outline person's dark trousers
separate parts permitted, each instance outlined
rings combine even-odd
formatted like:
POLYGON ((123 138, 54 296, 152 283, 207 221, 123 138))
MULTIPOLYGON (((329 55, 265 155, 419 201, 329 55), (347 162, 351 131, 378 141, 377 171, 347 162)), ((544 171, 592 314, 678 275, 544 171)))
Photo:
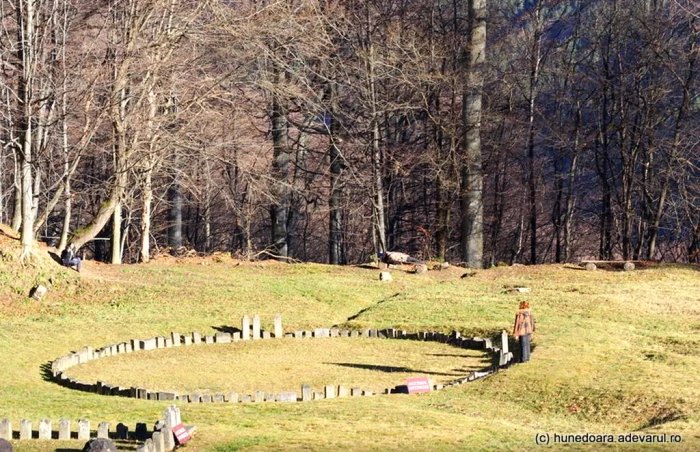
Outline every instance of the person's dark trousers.
POLYGON ((527 334, 519 337, 520 346, 521 350, 521 363, 528 362, 530 358, 530 343, 531 335, 527 334))
POLYGON ((67 262, 67 266, 76 266, 76 269, 79 273, 81 270, 82 264, 81 259, 82 258, 76 257, 67 262))

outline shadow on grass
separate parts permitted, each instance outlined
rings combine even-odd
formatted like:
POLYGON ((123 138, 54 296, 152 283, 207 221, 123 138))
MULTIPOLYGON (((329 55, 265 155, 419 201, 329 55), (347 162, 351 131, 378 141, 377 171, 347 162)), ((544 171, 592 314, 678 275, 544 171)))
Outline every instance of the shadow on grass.
POLYGON ((237 333, 241 333, 242 331, 241 329, 236 327, 226 325, 222 325, 220 326, 212 326, 213 329, 219 332, 232 334, 237 333))
POLYGON ((382 303, 383 303, 392 299, 400 295, 398 292, 386 298, 379 301, 373 305, 372 305, 361 310, 352 316, 348 317, 346 321, 350 321, 355 320, 363 314, 373 309, 382 303))
POLYGON ((661 416, 655 416, 651 418, 636 431, 644 430, 651 427, 657 427, 670 422, 679 421, 686 421, 688 417, 679 412, 675 411, 661 416))
POLYGON ((388 366, 374 365, 351 363, 323 363, 344 367, 355 368, 390 373, 414 373, 434 375, 447 376, 451 377, 456 376, 461 376, 461 373, 446 373, 427 371, 419 370, 406 367, 388 366))
POLYGON ((52 362, 47 362, 45 363, 40 365, 40 369, 42 378, 44 381, 48 381, 53 382, 52 362))

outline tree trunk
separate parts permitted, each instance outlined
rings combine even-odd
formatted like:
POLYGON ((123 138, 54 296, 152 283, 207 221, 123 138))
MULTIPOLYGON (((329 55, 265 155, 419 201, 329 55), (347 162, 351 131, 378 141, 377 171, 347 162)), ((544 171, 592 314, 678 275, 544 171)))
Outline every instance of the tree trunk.
MULTIPOLYGON (((289 164, 290 154, 288 144, 288 126, 285 109, 279 91, 273 92, 271 121, 273 143, 272 182, 272 190, 273 202, 270 207, 272 244, 276 260, 286 261, 288 257, 288 233, 287 229, 289 202, 289 164)), ((286 77, 283 69, 275 68, 275 89, 281 89, 285 82, 286 77)))
POLYGON ((462 143, 465 161, 462 165, 461 176, 461 243, 462 259, 470 268, 483 268, 483 185, 481 139, 481 118, 486 38, 486 0, 469 0, 468 5, 469 16, 467 36, 467 58, 464 70, 466 78, 463 94, 462 115, 463 139, 462 143))

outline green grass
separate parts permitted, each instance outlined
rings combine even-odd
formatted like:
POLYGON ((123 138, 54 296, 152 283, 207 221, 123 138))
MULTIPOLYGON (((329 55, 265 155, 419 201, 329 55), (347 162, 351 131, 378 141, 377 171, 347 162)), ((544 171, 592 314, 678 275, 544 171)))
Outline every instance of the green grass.
MULTIPOLYGON (((510 330, 518 301, 528 299, 538 320, 532 361, 479 381, 428 394, 364 397, 291 404, 242 404, 180 405, 185 422, 199 429, 188 450, 215 451, 250 450, 535 450, 535 433, 599 433, 660 432, 683 435, 683 443, 645 446, 644 450, 700 450, 700 272, 697 267, 652 267, 631 272, 611 271, 586 272, 564 266, 500 267, 460 279, 465 270, 456 268, 419 275, 393 270, 394 281, 380 283, 376 270, 356 267, 335 267, 311 264, 241 263, 203 259, 174 264, 168 260, 133 266, 109 266, 88 262, 80 280, 67 273, 42 301, 27 300, 21 289, 37 280, 31 269, 17 271, 8 260, 0 262, 0 270, 14 273, 13 283, 0 285, 0 366, 3 382, 0 386, 0 418, 11 418, 17 431, 20 419, 38 420, 49 417, 56 425, 61 417, 130 424, 157 419, 167 403, 108 397, 72 391, 43 379, 41 365, 86 345, 97 347, 134 338, 147 338, 173 331, 212 334, 221 326, 239 327, 242 315, 260 314, 264 328, 271 330, 274 314, 281 312, 285 331, 336 326, 353 329, 395 327, 414 331, 434 330, 495 337, 503 329, 510 330), (506 289, 517 286, 531 287, 531 293, 519 294, 506 289)), ((404 351, 405 341, 378 341, 359 346, 355 356, 344 339, 315 343, 318 349, 298 348, 301 343, 288 339, 250 344, 260 350, 237 348, 239 344, 203 346, 200 358, 189 355, 196 347, 162 350, 100 360, 73 369, 86 377, 122 378, 125 385, 138 378, 162 381, 164 372, 180 376, 182 390, 198 389, 244 391, 259 382, 297 391, 307 373, 314 384, 394 378, 386 372, 324 365, 318 354, 337 353, 333 361, 443 372, 457 368, 452 361, 430 364, 424 356, 456 348, 422 349, 425 343, 404 351), (174 364, 165 369, 155 364, 162 357, 174 364), (230 369, 221 363, 237 361, 230 369), (236 361, 235 352, 246 352, 236 361)), ((52 450, 57 444, 34 441, 15 445, 19 451, 52 450)), ((569 445, 570 450, 596 450, 602 446, 569 445)), ((83 445, 73 441, 58 447, 80 449, 83 445)), ((639 450, 642 445, 614 446, 623 450, 639 450)))

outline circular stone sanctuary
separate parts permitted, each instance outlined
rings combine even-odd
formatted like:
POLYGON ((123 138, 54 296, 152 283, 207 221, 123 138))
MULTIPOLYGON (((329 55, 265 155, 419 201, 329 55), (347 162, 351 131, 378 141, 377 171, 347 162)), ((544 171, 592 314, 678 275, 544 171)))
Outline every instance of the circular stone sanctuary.
POLYGON ((283 334, 280 314, 275 317, 274 332, 261 331, 260 318, 256 314, 251 324, 249 316, 243 316, 240 329, 208 336, 197 333, 183 334, 173 332, 167 337, 161 336, 149 339, 135 339, 94 350, 88 347, 55 360, 51 365, 51 374, 54 381, 69 388, 101 394, 155 400, 177 400, 185 402, 219 402, 306 401, 314 399, 394 393, 426 392, 411 390, 413 381, 421 381, 428 390, 436 390, 484 377, 512 363, 512 354, 507 351, 507 335, 503 331, 501 348, 493 347, 491 340, 476 337, 466 338, 456 331, 449 334, 434 332, 411 333, 395 329, 352 331, 329 327, 283 334), (404 339, 388 341, 377 339, 404 339))

